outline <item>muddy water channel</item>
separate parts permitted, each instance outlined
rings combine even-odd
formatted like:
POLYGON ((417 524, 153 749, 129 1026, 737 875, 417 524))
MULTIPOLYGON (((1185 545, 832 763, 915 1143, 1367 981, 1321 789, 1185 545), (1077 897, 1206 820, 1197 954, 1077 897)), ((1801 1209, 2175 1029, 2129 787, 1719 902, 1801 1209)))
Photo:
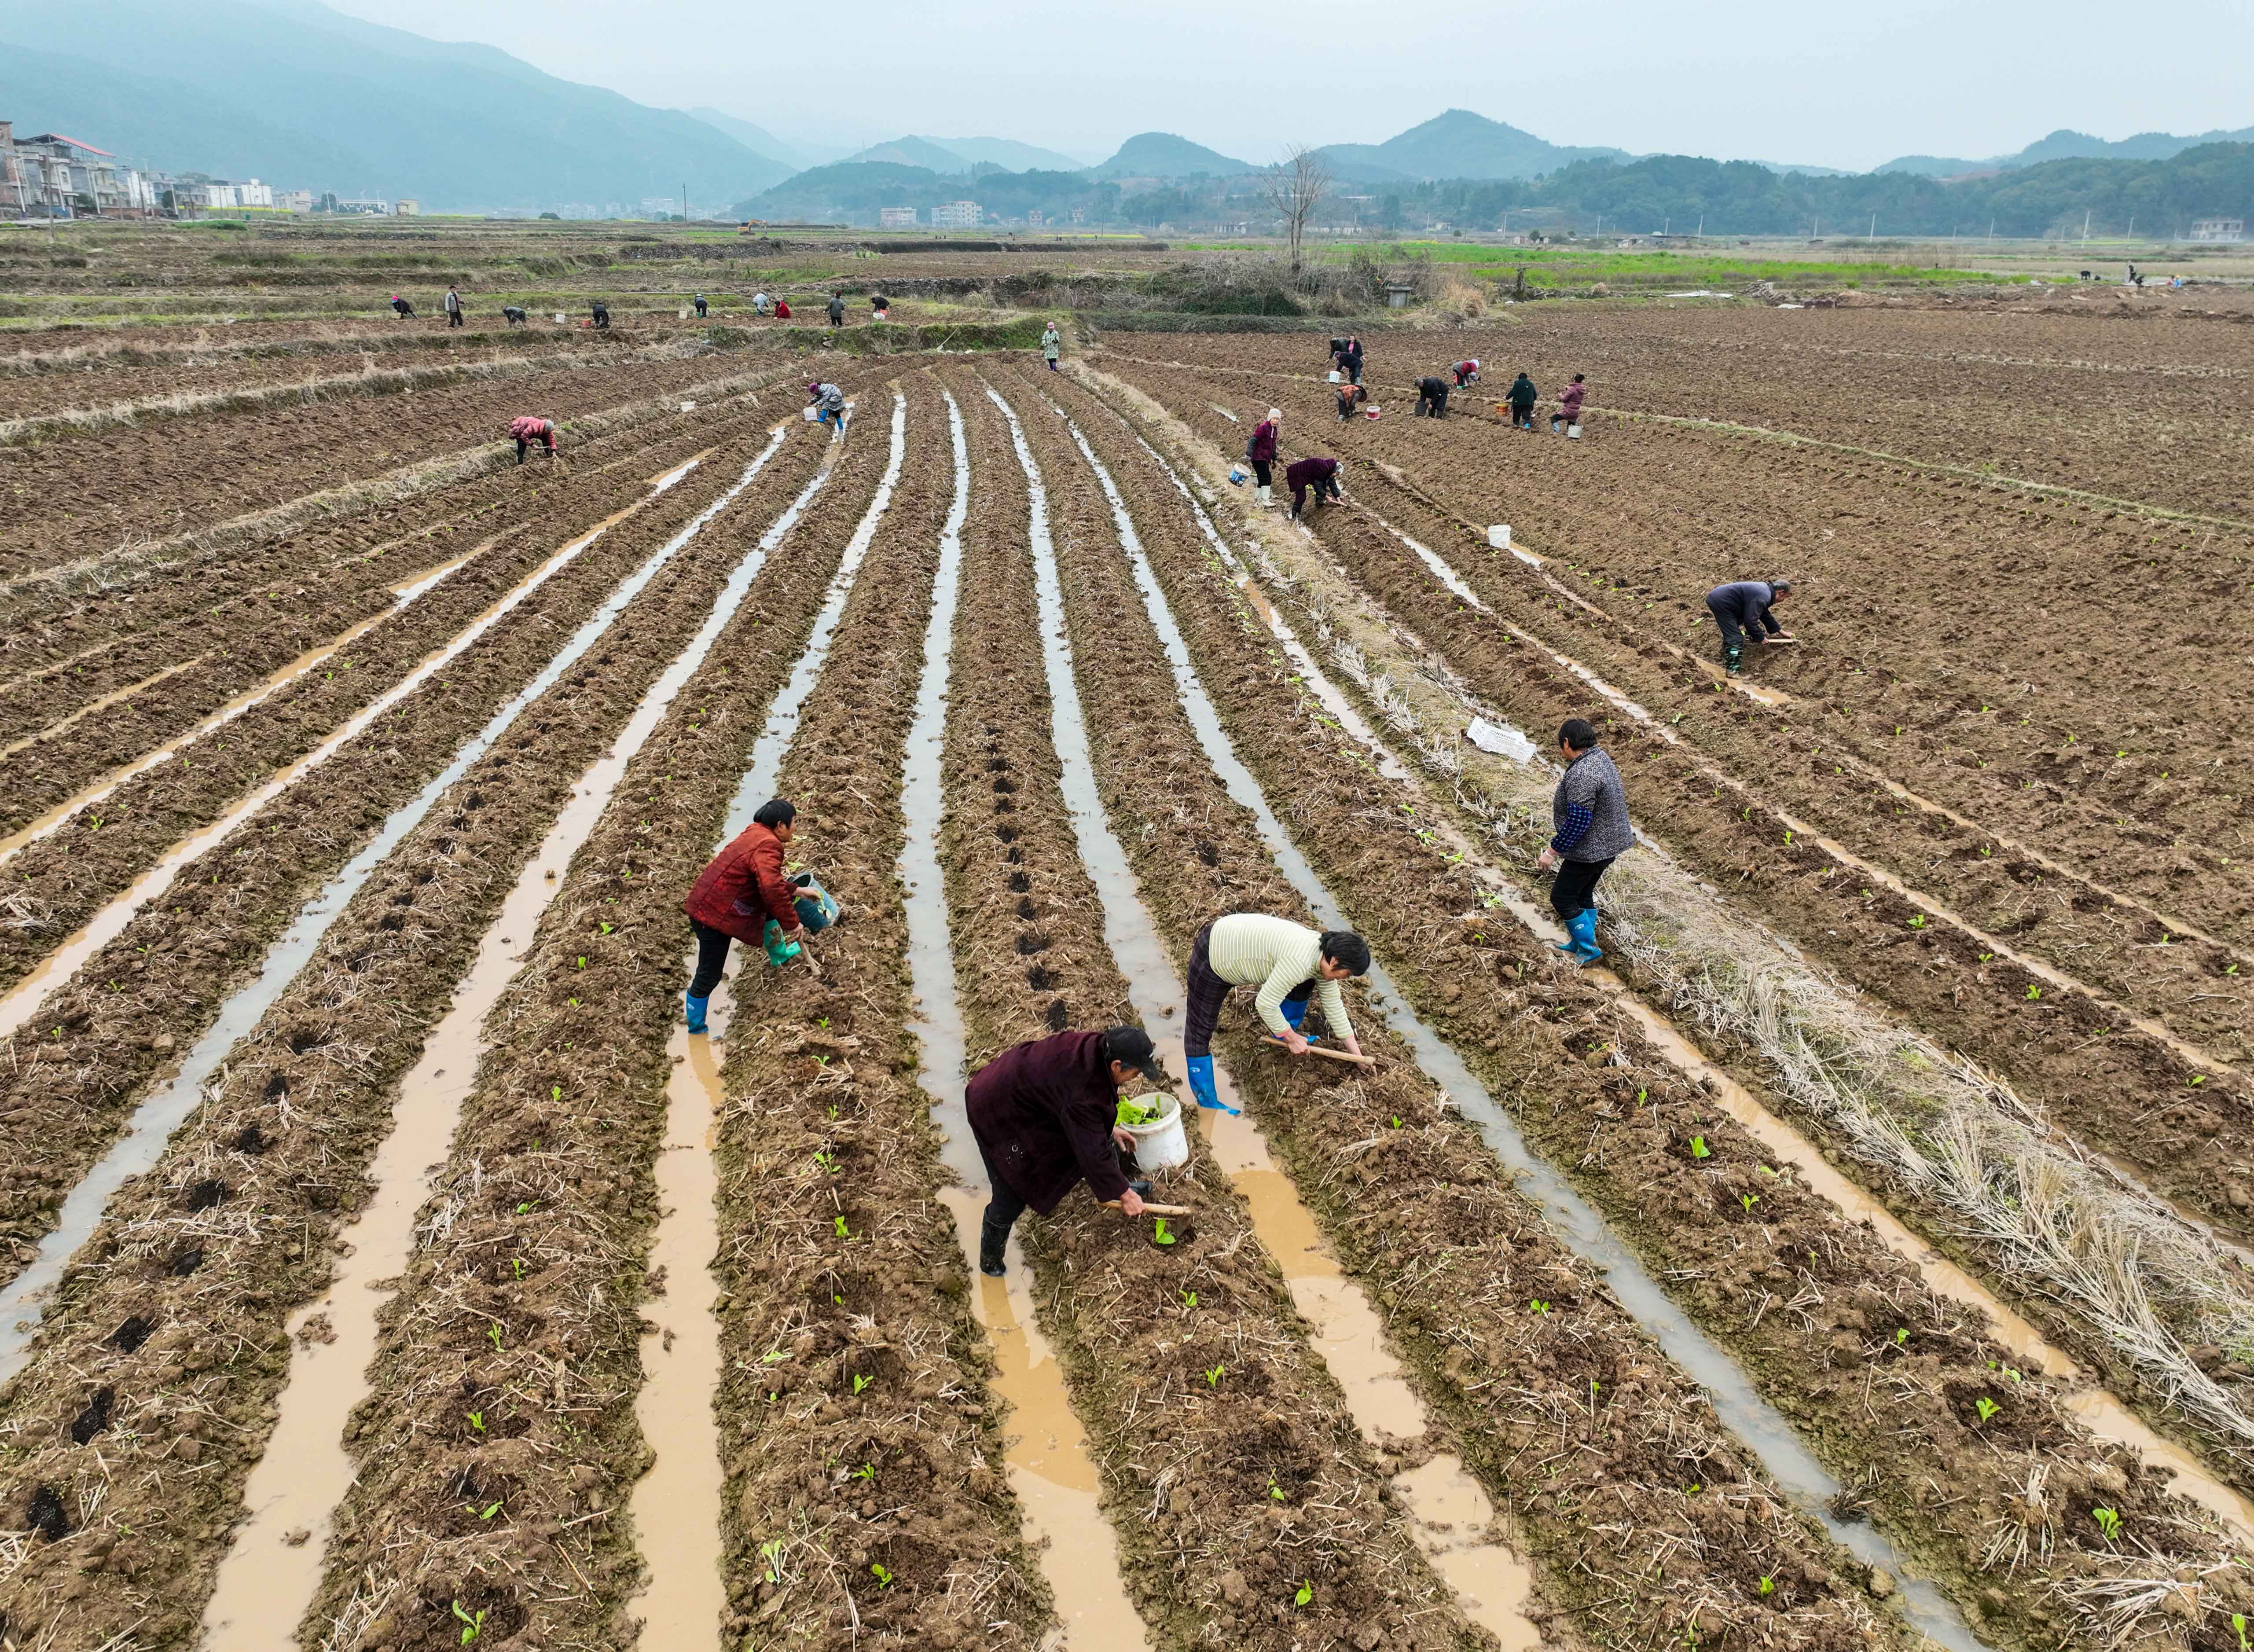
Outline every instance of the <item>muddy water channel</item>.
POLYGON ((1084 1430, 1071 1408, 1061 1368, 1038 1326, 1022 1250, 1013 1236, 1009 1275, 1002 1281, 976 1274, 977 1235, 984 1204, 985 1172, 965 1116, 962 1096, 967 1058, 937 841, 942 809, 942 761, 962 553, 961 536, 970 503, 970 470, 960 408, 948 396, 956 481, 955 500, 942 535, 942 558, 903 772, 902 807, 906 828, 900 867, 909 941, 908 966, 918 1007, 911 1026, 919 1043, 919 1077, 942 1136, 942 1158, 956 1184, 942 1190, 974 1284, 971 1306, 994 1354, 993 1392, 1010 1408, 1006 1468, 1072 1652, 1144 1652, 1150 1642, 1123 1584, 1116 1538, 1098 1507, 1099 1480, 1084 1430))
MULTIPOLYGON (((1279 1263, 1297 1306, 1313 1328, 1315 1347, 1344 1394, 1358 1429, 1378 1449, 1424 1434, 1427 1425, 1397 1358, 1385 1343, 1375 1309, 1360 1286, 1347 1279, 1287 1176, 1278 1168, 1256 1124, 1239 1114, 1210 1123, 1207 1130, 1217 1163, 1246 1200, 1262 1247, 1279 1263)), ((1042 512, 1036 510, 1032 542, 1044 667, 1051 696, 1052 732, 1080 858, 1099 892, 1107 944, 1128 982, 1130 1004, 1171 1065, 1184 1059, 1172 1014, 1185 994, 1155 925, 1140 899, 1126 857, 1105 815, 1096 783, 1066 626, 1056 558, 1042 512)), ((1496 1512, 1482 1489, 1454 1456, 1441 1452, 1394 1482, 1417 1544, 1455 1591, 1466 1616, 1493 1634, 1507 1649, 1539 1647, 1541 1634, 1523 1613, 1531 1578, 1512 1550, 1488 1536, 1496 1512)), ((997 395, 1037 498, 1040 486, 1016 413, 997 395)), ((1216 1060, 1217 1086, 1228 1082, 1216 1060)))
MULTIPOLYGON (((1951 1603, 1927 1581, 1903 1574, 1903 1560, 1887 1538, 1866 1523, 1840 1522, 1829 1510, 1841 1488, 1800 1441, 1785 1418, 1761 1399, 1738 1365, 1678 1308, 1600 1215, 1549 1161, 1540 1157, 1459 1056, 1411 1011, 1383 967, 1374 963, 1368 978, 1370 999, 1426 1074, 1480 1133, 1572 1250, 1599 1268, 1621 1304, 1672 1358, 1712 1394, 1718 1417, 1760 1459, 1781 1488, 1852 1554, 1900 1579, 1900 1605, 1914 1629, 1956 1652, 1981 1646, 1951 1603)), ((1172 666, 1177 696, 1203 752, 1233 799, 1249 811, 1278 867, 1326 927, 1347 928, 1337 904, 1284 831, 1250 771, 1239 761, 1189 659, 1189 653, 1114 481, 1075 425, 1072 437, 1103 487, 1144 607, 1172 666)))

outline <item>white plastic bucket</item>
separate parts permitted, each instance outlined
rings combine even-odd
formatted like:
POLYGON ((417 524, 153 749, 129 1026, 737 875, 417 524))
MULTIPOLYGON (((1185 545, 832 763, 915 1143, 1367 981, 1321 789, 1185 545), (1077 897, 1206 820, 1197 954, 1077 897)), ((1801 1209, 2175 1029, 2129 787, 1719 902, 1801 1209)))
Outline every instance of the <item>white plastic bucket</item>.
POLYGON ((690 312, 688 309, 684 308, 678 311, 677 318, 683 320, 688 319, 690 312))
POLYGON ((556 325, 564 325, 567 321, 567 314, 564 312, 556 312, 554 318, 556 325))
POLYGON ((816 422, 819 417, 819 405, 810 403, 802 409, 802 416, 806 422, 816 422))
POLYGON ((1343 382, 1343 375, 1341 372, 1334 369, 1328 374, 1328 382, 1333 384, 1343 382))
POLYGON ((1508 524, 1490 525, 1487 531, 1488 542, 1491 548, 1506 550, 1510 550, 1511 529, 1508 524))
POLYGON ((1123 1125, 1136 1140, 1136 1161, 1138 1168, 1148 1172, 1174 1168, 1187 1163, 1189 1155, 1180 1101, 1171 1093, 1161 1093, 1137 1099, 1146 1102, 1156 1099, 1164 1109, 1158 1120, 1145 1125, 1123 1125))
POLYGON ((1581 425, 1578 422, 1568 424, 1566 430, 1566 434, 1569 439, 1579 439, 1582 434, 1581 425))

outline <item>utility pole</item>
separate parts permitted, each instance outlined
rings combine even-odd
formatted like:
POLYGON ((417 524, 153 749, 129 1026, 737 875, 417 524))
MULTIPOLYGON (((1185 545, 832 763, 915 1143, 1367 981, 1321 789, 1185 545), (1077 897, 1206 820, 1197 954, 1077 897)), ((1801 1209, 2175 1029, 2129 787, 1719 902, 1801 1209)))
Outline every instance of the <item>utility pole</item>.
POLYGON ((1866 237, 1867 240, 1875 240, 1875 211, 1872 214, 1869 232, 1866 237))
POLYGON ((688 222, 689 215, 688 191, 684 181, 682 187, 682 219, 684 223, 688 222))
POLYGON ((2090 209, 2085 209, 2085 221, 2082 237, 2082 243, 2086 248, 2089 239, 2090 213, 2090 209))

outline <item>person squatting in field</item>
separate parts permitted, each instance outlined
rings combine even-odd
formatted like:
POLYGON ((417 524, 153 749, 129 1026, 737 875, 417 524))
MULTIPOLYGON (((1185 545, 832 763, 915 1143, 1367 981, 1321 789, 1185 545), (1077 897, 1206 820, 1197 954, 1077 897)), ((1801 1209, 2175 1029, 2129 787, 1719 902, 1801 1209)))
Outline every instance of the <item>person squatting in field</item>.
POLYGON ((1068 1031, 1009 1047, 970 1077, 965 1096, 970 1124, 992 1189, 981 1228, 980 1270, 990 1277, 1004 1276, 1007 1240, 1018 1217, 1028 1207, 1045 1215, 1083 1178, 1100 1203, 1116 1201, 1124 1215, 1139 1216, 1151 1185, 1126 1175, 1115 1148, 1132 1150, 1135 1138, 1118 1124, 1118 1096, 1138 1076, 1163 1088, 1166 1082, 1148 1035, 1138 1027, 1118 1026, 1102 1032, 1068 1031))
POLYGON ((1264 419, 1255 426, 1247 442, 1246 457, 1252 467, 1256 478, 1258 501, 1263 507, 1270 505, 1273 466, 1278 453, 1282 413, 1280 409, 1270 406, 1264 419))
POLYGON ((1771 612, 1772 605, 1788 597, 1793 588, 1788 579, 1768 581, 1739 581, 1718 586, 1706 594, 1705 604, 1721 632, 1722 658, 1726 673, 1734 676, 1740 672, 1746 642, 1749 636, 1757 646, 1768 640, 1790 642, 1796 640, 1780 626, 1771 612))
POLYGON ((1572 718, 1562 724, 1558 738, 1559 754, 1567 766, 1553 794, 1553 836, 1538 858, 1539 870, 1556 872, 1550 892, 1550 904, 1568 929, 1568 939, 1558 947, 1586 964, 1603 956, 1594 940, 1598 914, 1592 903, 1594 886, 1615 858, 1634 844, 1623 782, 1609 755, 1600 748, 1595 728, 1585 719, 1572 718))
POLYGON ((1533 410, 1538 399, 1538 392, 1528 374, 1522 370, 1507 390, 1506 400, 1510 410, 1510 422, 1514 427, 1531 430, 1533 427, 1533 410))
POLYGON ((610 317, 606 301, 598 299, 591 301, 591 312, 593 325, 596 329, 607 329, 610 326, 610 317))
POLYGON ((1361 1053, 1346 1013, 1341 981, 1368 972, 1372 956, 1367 942, 1349 930, 1317 932, 1278 916, 1242 912, 1218 918, 1199 930, 1189 954, 1185 1032, 1187 1075, 1193 1094, 1201 1109, 1232 1111, 1218 1099, 1209 1046, 1222 1006, 1234 986, 1256 985, 1255 1011, 1269 1032, 1296 1055, 1305 1055, 1312 1041, 1299 1031, 1311 998, 1320 993, 1325 1025, 1349 1054, 1361 1053))
POLYGON ((1573 376, 1571 383, 1561 396, 1558 411, 1552 415, 1550 423, 1551 433, 1558 433, 1562 426, 1570 428, 1579 425, 1582 408, 1586 391, 1585 374, 1577 373, 1573 376))
POLYGON ((410 303, 400 295, 394 293, 388 302, 397 317, 402 318, 410 318, 414 317, 415 312, 410 303))
POLYGON ((543 443, 547 457, 554 458, 557 453, 556 430, 552 419, 533 416, 521 416, 512 420, 508 433, 515 441, 519 466, 524 462, 528 448, 535 443, 543 443))
POLYGON ((1457 363, 1452 370, 1455 388, 1461 388, 1471 383, 1479 382, 1480 375, 1480 364, 1477 359, 1472 359, 1457 363))
POLYGON ((1286 468, 1285 480, 1292 495, 1291 515, 1295 521, 1302 515, 1307 494, 1312 488, 1319 508, 1326 500, 1343 501, 1338 480, 1340 463, 1335 458, 1309 457, 1295 462, 1286 468))
POLYGON ((704 1033, 710 995, 721 978, 732 942, 762 944, 770 962, 778 967, 800 955, 803 938, 839 920, 843 910, 808 873, 786 874, 784 850, 794 839, 794 806, 787 800, 774 799, 762 805, 744 831, 724 846, 700 874, 682 904, 697 946, 697 962, 684 998, 689 1032, 704 1033))
POLYGON ((1451 387, 1446 378, 1436 375, 1421 378, 1418 383, 1418 399, 1411 416, 1445 417, 1451 387))
POLYGON ((1355 382, 1342 382, 1335 387, 1339 418, 1342 423, 1352 419, 1360 405, 1368 400, 1368 388, 1355 382))
POLYGON ((527 312, 522 306, 504 305, 500 311, 507 324, 511 326, 524 325, 527 320, 527 312))
POLYGON ((822 382, 808 382, 809 404, 818 406, 820 424, 835 426, 831 437, 832 442, 842 438, 846 417, 846 399, 842 388, 832 383, 822 382))

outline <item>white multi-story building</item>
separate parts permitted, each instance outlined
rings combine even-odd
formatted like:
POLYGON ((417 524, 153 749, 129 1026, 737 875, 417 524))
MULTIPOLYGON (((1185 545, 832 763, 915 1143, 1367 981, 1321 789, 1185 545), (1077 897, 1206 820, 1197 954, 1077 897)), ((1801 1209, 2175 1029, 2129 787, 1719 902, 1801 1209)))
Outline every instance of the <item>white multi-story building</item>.
POLYGON ((2236 242, 2244 241, 2245 226, 2244 219, 2230 218, 2209 218, 2194 220, 2191 227, 2189 239, 2196 242, 2236 242))
POLYGON ((913 228, 916 226, 918 220, 917 209, 912 206, 880 207, 879 216, 881 227, 887 229, 913 228))
POLYGON ((983 222, 984 214, 978 204, 972 201, 957 201, 934 206, 931 210, 931 225, 935 228, 976 228, 983 222))

